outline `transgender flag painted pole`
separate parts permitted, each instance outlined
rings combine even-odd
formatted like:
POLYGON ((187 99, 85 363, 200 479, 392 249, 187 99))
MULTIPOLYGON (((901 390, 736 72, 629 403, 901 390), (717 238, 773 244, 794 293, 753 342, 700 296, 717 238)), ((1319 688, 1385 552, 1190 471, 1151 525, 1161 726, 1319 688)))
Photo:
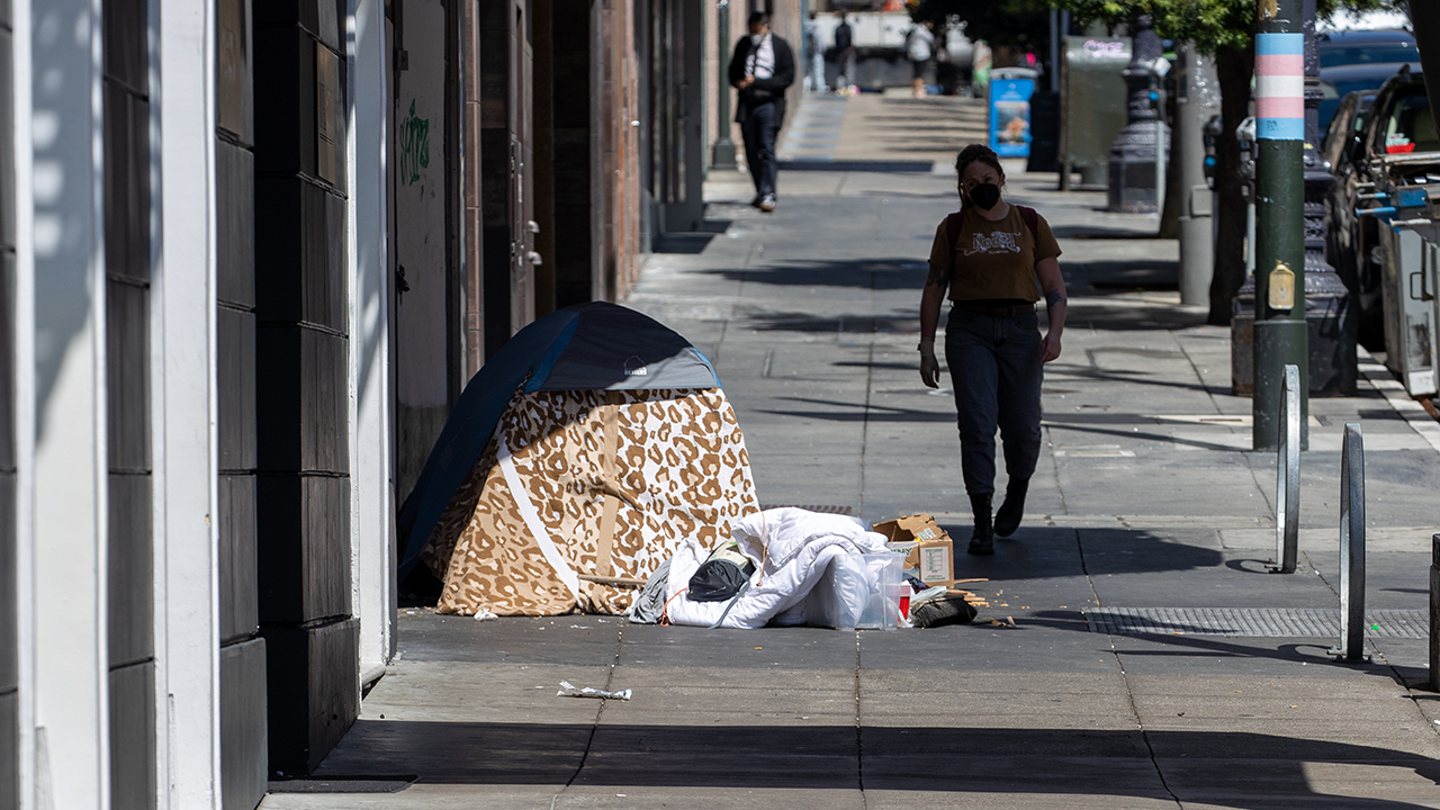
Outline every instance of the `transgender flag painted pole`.
POLYGON ((1308 418, 1308 367, 1304 293, 1304 140, 1305 134, 1303 0, 1259 0, 1259 31, 1255 43, 1256 106, 1258 153, 1256 164, 1256 306, 1254 332, 1253 449, 1275 449, 1278 445, 1281 423, 1279 412, 1285 365, 1292 364, 1300 369, 1301 424, 1308 418))
POLYGON ((1300 33, 1259 33, 1256 38, 1256 113, 1258 121, 1257 137, 1261 139, 1304 141, 1304 35, 1300 33))

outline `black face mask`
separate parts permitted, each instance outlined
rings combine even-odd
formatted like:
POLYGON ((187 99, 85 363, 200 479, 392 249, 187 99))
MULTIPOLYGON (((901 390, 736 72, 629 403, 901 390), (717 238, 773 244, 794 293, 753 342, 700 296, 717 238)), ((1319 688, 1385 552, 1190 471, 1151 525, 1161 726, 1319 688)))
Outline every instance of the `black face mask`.
POLYGON ((971 203, 984 210, 990 210, 999 202, 1001 193, 999 186, 993 183, 981 183, 972 188, 968 193, 968 197, 971 203))

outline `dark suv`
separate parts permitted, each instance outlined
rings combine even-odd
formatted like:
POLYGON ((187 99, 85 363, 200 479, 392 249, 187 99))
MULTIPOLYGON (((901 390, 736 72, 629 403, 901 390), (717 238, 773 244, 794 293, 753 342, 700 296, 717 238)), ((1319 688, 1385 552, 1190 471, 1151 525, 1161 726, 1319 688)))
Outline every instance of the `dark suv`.
POLYGON ((1338 164, 1333 167, 1338 182, 1335 191, 1326 202, 1328 227, 1338 230, 1327 238, 1331 261, 1359 303, 1359 341, 1371 350, 1384 349, 1380 257, 1373 254, 1378 242, 1378 223, 1374 216, 1356 217, 1356 209, 1370 208, 1382 204, 1365 197, 1373 191, 1375 161, 1389 155, 1434 151, 1440 154, 1440 142, 1430 110, 1422 74, 1405 67, 1383 84, 1364 118, 1362 130, 1351 135, 1338 164))

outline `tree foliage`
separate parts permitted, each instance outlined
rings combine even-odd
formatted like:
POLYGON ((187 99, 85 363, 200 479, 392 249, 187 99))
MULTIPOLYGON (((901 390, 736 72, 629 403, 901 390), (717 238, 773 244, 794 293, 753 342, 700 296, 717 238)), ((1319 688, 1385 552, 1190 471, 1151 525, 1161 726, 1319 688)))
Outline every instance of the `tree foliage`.
MULTIPOLYGON (((1212 54, 1225 49, 1247 49, 1257 21, 1257 3, 1253 0, 1055 0, 1055 6, 1069 10, 1081 23, 1098 20, 1114 24, 1129 22, 1142 15, 1151 15, 1157 32, 1161 37, 1193 42, 1202 53, 1212 54)), ((1401 4, 1393 0, 1317 0, 1317 18, 1327 18, 1337 10, 1369 11, 1396 8, 1401 4)))
MULTIPOLYGON (((1160 37, 1193 42, 1199 51, 1215 58, 1221 96, 1221 113, 1224 135, 1216 142, 1217 162, 1215 186, 1219 201, 1216 222, 1217 234, 1214 271, 1210 293, 1211 312, 1208 319, 1211 324, 1228 324, 1231 318, 1231 301, 1244 281, 1245 263, 1242 246, 1245 204, 1240 154, 1233 132, 1247 113, 1254 62, 1253 42, 1258 18, 1257 0, 1055 0, 1055 4, 1070 11, 1081 25, 1098 20, 1111 24, 1128 23, 1149 14, 1160 37)), ((1317 17, 1324 19, 1338 9, 1364 11, 1397 8, 1397 0, 1317 0, 1317 17)))

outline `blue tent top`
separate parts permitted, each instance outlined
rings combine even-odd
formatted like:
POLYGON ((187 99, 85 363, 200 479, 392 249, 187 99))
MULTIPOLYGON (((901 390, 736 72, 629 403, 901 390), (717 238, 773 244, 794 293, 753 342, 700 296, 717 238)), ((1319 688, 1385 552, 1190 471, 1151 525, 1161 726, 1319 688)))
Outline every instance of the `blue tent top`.
POLYGON ((413 567, 439 519, 483 452, 505 407, 518 392, 566 390, 704 389, 721 387, 712 364, 682 336, 642 313, 602 301, 567 307, 535 321, 513 336, 470 380, 456 404, 397 520, 402 551, 399 574, 403 578, 413 567))

